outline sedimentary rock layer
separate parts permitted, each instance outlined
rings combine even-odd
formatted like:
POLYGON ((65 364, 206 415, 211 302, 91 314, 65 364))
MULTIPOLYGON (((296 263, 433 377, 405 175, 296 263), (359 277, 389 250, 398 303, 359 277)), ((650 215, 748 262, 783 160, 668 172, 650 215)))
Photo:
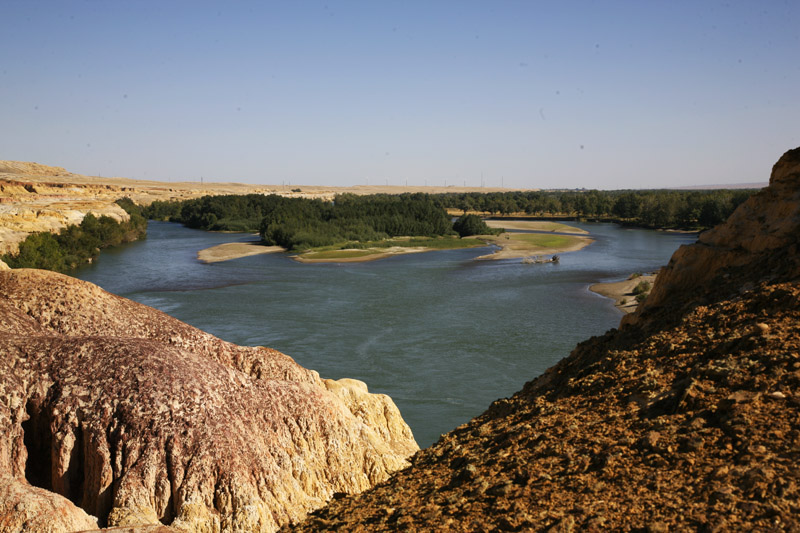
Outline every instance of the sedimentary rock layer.
POLYGON ((52 524, 50 531, 161 524, 188 531, 271 531, 317 507, 337 493, 354 493, 386 479, 390 472, 407 465, 406 458, 418 449, 409 430, 388 396, 369 394, 364 384, 353 380, 327 381, 275 350, 234 346, 153 309, 110 294, 93 285, 66 276, 39 270, 0 270, 0 531, 19 531, 21 527, 38 528, 37 524, 52 524))
POLYGON ((702 235, 697 244, 680 249, 657 279, 647 303, 620 328, 582 343, 567 357, 512 397, 496 401, 484 414, 448 434, 412 458, 412 465, 370 491, 335 501, 287 531, 610 531, 800 531, 800 304, 800 148, 786 153, 774 167, 770 187, 743 204, 724 225, 702 235))

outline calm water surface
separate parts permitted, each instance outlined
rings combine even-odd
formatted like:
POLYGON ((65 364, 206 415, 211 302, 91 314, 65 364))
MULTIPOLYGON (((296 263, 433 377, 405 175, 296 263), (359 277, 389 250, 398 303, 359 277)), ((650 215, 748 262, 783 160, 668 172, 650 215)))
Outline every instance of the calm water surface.
POLYGON ((225 242, 252 240, 250 236, 210 233, 168 223, 150 222, 148 239, 102 253, 98 262, 78 272, 77 277, 97 284, 109 291, 162 310, 179 319, 236 344, 270 346, 291 356, 300 364, 330 378, 350 377, 365 381, 372 392, 386 393, 396 402, 422 448, 431 444, 441 435, 482 412, 495 399, 510 395, 569 353, 578 342, 617 326, 621 315, 611 302, 587 290, 590 283, 623 279, 631 273, 653 271, 665 264, 678 245, 695 241, 695 236, 622 228, 611 224, 573 223, 589 232, 596 242, 579 252, 563 254, 559 264, 525 265, 518 260, 473 262, 474 257, 487 253, 486 249, 456 250, 398 256, 374 262, 335 264, 299 264, 280 254, 261 255, 208 265, 196 260, 196 251, 225 242))

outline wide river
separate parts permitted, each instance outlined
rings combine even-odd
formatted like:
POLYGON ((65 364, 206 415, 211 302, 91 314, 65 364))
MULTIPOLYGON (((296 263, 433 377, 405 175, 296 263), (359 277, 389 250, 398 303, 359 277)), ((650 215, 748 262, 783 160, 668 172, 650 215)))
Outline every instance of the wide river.
POLYGON ((590 232, 595 242, 581 251, 563 254, 559 264, 525 265, 520 260, 472 261, 474 257, 487 253, 486 248, 404 255, 367 263, 300 264, 281 254, 260 255, 207 265, 196 260, 197 251, 220 243, 252 240, 249 236, 203 232, 168 223, 150 222, 148 239, 103 252, 95 264, 81 269, 76 275, 107 290, 164 311, 181 320, 236 344, 269 346, 292 356, 298 363, 330 378, 352 377, 367 382, 371 392, 386 393, 395 401, 422 448, 434 443, 439 436, 484 411, 493 400, 511 395, 566 355, 580 341, 617 326, 621 315, 612 302, 587 290, 593 282, 622 280, 633 272, 653 271, 666 264, 679 245, 695 241, 695 236, 617 227, 613 224, 571 223, 590 232))

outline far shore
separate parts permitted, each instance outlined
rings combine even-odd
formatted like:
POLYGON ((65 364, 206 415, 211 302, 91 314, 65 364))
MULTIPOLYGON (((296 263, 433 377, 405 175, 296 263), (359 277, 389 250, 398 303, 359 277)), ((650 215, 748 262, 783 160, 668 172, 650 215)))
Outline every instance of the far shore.
POLYGON ((249 256, 286 251, 281 246, 266 246, 257 241, 253 242, 225 243, 202 250, 197 253, 197 258, 201 261, 207 263, 213 263, 235 259, 249 256))
POLYGON ((639 305, 633 292, 634 288, 642 281, 646 281, 653 285, 657 274, 646 274, 637 276, 633 275, 627 279, 622 281, 606 283, 598 283, 594 284, 589 287, 591 291, 611 299, 615 301, 615 306, 624 313, 633 313, 639 305))

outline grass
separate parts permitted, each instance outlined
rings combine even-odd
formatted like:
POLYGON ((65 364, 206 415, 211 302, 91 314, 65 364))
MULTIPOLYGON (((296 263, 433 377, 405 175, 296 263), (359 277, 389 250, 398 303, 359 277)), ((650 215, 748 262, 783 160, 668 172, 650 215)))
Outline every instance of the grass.
POLYGON ((362 257, 372 255, 379 252, 373 249, 362 249, 360 250, 334 250, 314 251, 308 255, 309 258, 318 259, 338 259, 362 257))
POLYGON ((487 220, 486 222, 489 227, 510 229, 526 231, 538 231, 585 234, 585 231, 570 225, 552 221, 532 220, 487 220))
POLYGON ((423 238, 414 238, 407 240, 391 240, 386 242, 392 242, 391 246, 423 247, 428 248, 441 250, 446 249, 456 249, 483 246, 487 246, 485 242, 474 238, 459 238, 454 236, 452 237, 423 238))
POLYGON ((305 250, 300 255, 305 258, 317 260, 332 260, 364 257, 384 253, 390 247, 411 248, 424 248, 432 250, 444 250, 486 246, 486 242, 475 238, 459 238, 455 236, 446 236, 444 237, 402 237, 378 241, 370 241, 361 243, 349 242, 305 250))
POLYGON ((510 234, 510 241, 519 241, 531 246, 545 249, 546 248, 559 248, 571 245, 576 239, 572 237, 559 235, 537 234, 510 234))

